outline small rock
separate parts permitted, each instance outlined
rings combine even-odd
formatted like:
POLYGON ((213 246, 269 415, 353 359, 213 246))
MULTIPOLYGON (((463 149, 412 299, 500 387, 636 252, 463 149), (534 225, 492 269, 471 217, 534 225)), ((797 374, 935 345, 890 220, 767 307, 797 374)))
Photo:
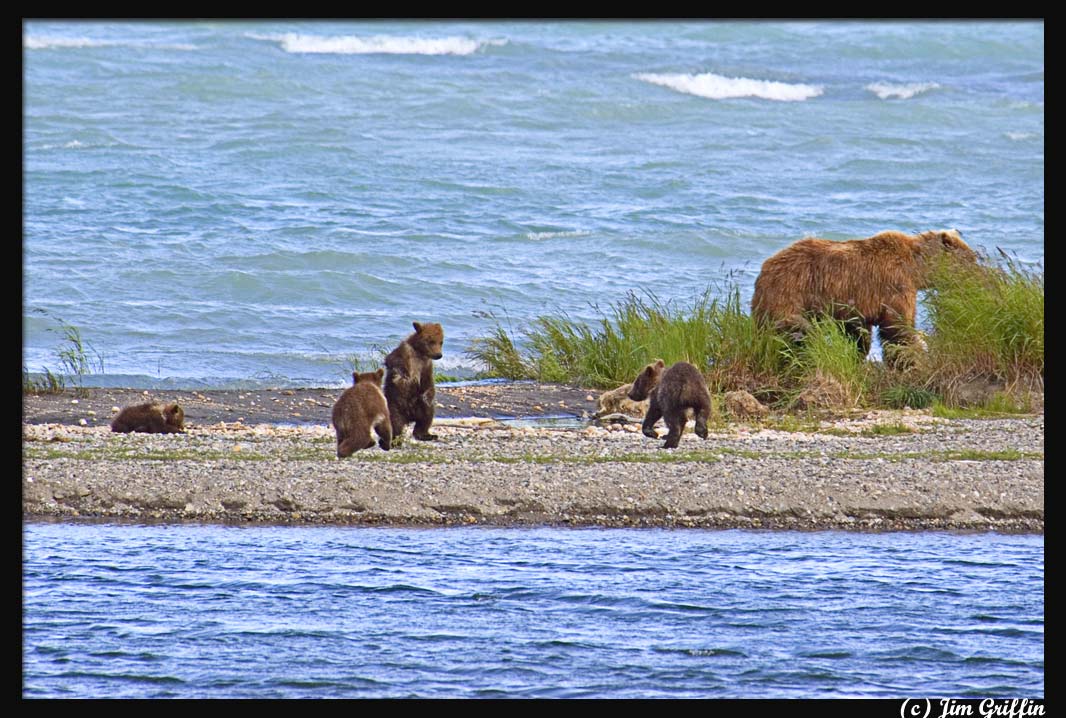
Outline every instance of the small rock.
POLYGON ((71 402, 71 404, 79 404, 79 400, 77 399, 72 399, 71 402))
POLYGON ((724 395, 725 409, 735 419, 742 420, 767 417, 770 410, 747 391, 739 390, 728 392, 724 395))
POLYGON ((87 423, 86 419, 83 418, 79 419, 79 425, 83 426, 87 426, 88 421, 87 423))

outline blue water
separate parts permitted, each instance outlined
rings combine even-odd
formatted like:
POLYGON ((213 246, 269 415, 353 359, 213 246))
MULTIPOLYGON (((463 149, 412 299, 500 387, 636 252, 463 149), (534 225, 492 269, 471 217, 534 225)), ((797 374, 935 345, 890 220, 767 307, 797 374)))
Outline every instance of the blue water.
POLYGON ((753 697, 1044 696, 1044 537, 993 534, 511 529, 395 529, 29 524, 24 529, 23 695, 31 697, 753 697))
POLYGON ((805 234, 844 240, 890 229, 958 228, 972 245, 1040 264, 1044 256, 1044 29, 1040 22, 28 22, 23 26, 24 366, 57 370, 62 321, 77 327, 104 366, 88 383, 145 386, 342 385, 350 376, 349 355, 371 356, 407 335, 412 320, 443 322, 447 335, 442 370, 462 375, 478 368, 464 353, 471 339, 490 333, 489 311, 521 328, 531 317, 559 309, 586 320, 631 289, 686 303, 712 284, 735 282, 746 299, 762 260, 805 234))

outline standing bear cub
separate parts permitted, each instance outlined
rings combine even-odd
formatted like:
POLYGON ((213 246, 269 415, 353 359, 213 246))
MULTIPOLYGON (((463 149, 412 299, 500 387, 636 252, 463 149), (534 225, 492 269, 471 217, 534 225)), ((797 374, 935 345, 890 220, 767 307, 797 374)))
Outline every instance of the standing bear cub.
POLYGON ((414 422, 413 437, 425 441, 436 440, 437 436, 429 432, 434 416, 435 391, 433 361, 442 357, 443 330, 439 323, 425 323, 413 322, 414 332, 386 357, 385 364, 387 369, 384 392, 388 405, 393 436, 393 446, 400 446, 406 426, 414 422))
POLYGON ((181 407, 176 403, 171 403, 161 407, 158 403, 147 403, 125 407, 120 411, 110 424, 111 432, 124 433, 136 432, 143 433, 184 433, 184 413, 181 407))
POLYGON ((374 372, 360 373, 353 372, 353 386, 345 390, 334 405, 332 412, 332 422, 336 432, 338 458, 344 458, 361 449, 372 447, 375 442, 371 432, 377 433, 379 446, 386 451, 391 448, 392 431, 386 399, 380 387, 384 371, 380 368, 374 372))
POLYGON ((764 262, 755 283, 752 305, 752 317, 800 339, 809 328, 809 316, 827 313, 844 322, 864 357, 870 351, 872 327, 879 326, 881 339, 886 349, 918 341, 914 330, 917 290, 930 288, 933 266, 943 259, 973 265, 978 257, 955 230, 937 230, 910 235, 895 231, 885 231, 869 238, 844 241, 804 238, 777 252, 764 262))
POLYGON ((641 401, 650 397, 649 407, 642 424, 642 433, 651 438, 658 438, 653 426, 662 417, 668 429, 663 448, 676 448, 679 444, 690 410, 695 418, 695 433, 705 440, 708 435, 707 422, 711 413, 711 398, 703 376, 695 366, 687 362, 677 362, 666 369, 663 360, 657 360, 642 371, 633 383, 628 397, 634 401, 641 401))

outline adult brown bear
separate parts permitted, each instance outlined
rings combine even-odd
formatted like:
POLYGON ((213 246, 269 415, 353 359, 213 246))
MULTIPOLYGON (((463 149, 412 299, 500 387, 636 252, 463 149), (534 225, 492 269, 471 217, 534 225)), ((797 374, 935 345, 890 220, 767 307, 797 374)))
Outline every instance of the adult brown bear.
POLYGON ((869 352, 873 327, 878 326, 885 349, 914 341, 917 336, 914 326, 918 290, 930 288, 931 267, 943 257, 974 264, 978 257, 955 230, 937 230, 910 235, 895 231, 886 231, 866 239, 835 241, 813 238, 803 239, 776 253, 764 262, 756 282, 752 303, 752 314, 758 320, 800 338, 809 327, 808 316, 827 313, 845 322, 849 332, 856 340, 864 356, 869 352))

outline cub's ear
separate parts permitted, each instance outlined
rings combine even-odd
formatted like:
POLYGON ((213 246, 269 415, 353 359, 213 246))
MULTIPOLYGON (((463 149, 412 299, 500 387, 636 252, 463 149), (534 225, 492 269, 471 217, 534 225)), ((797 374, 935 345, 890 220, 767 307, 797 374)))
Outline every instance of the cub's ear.
POLYGON ((353 384, 358 383, 358 373, 357 371, 353 371, 352 376, 353 384))
POLYGON ((421 332, 422 330, 422 326, 419 322, 415 321, 414 323, 413 321, 413 326, 416 332, 421 332))
POLYGON ((384 374, 384 369, 379 367, 375 372, 376 378, 377 383, 380 384, 384 374))
POLYGON ((658 369, 662 369, 665 365, 663 360, 659 359, 655 362, 654 366, 658 369))

